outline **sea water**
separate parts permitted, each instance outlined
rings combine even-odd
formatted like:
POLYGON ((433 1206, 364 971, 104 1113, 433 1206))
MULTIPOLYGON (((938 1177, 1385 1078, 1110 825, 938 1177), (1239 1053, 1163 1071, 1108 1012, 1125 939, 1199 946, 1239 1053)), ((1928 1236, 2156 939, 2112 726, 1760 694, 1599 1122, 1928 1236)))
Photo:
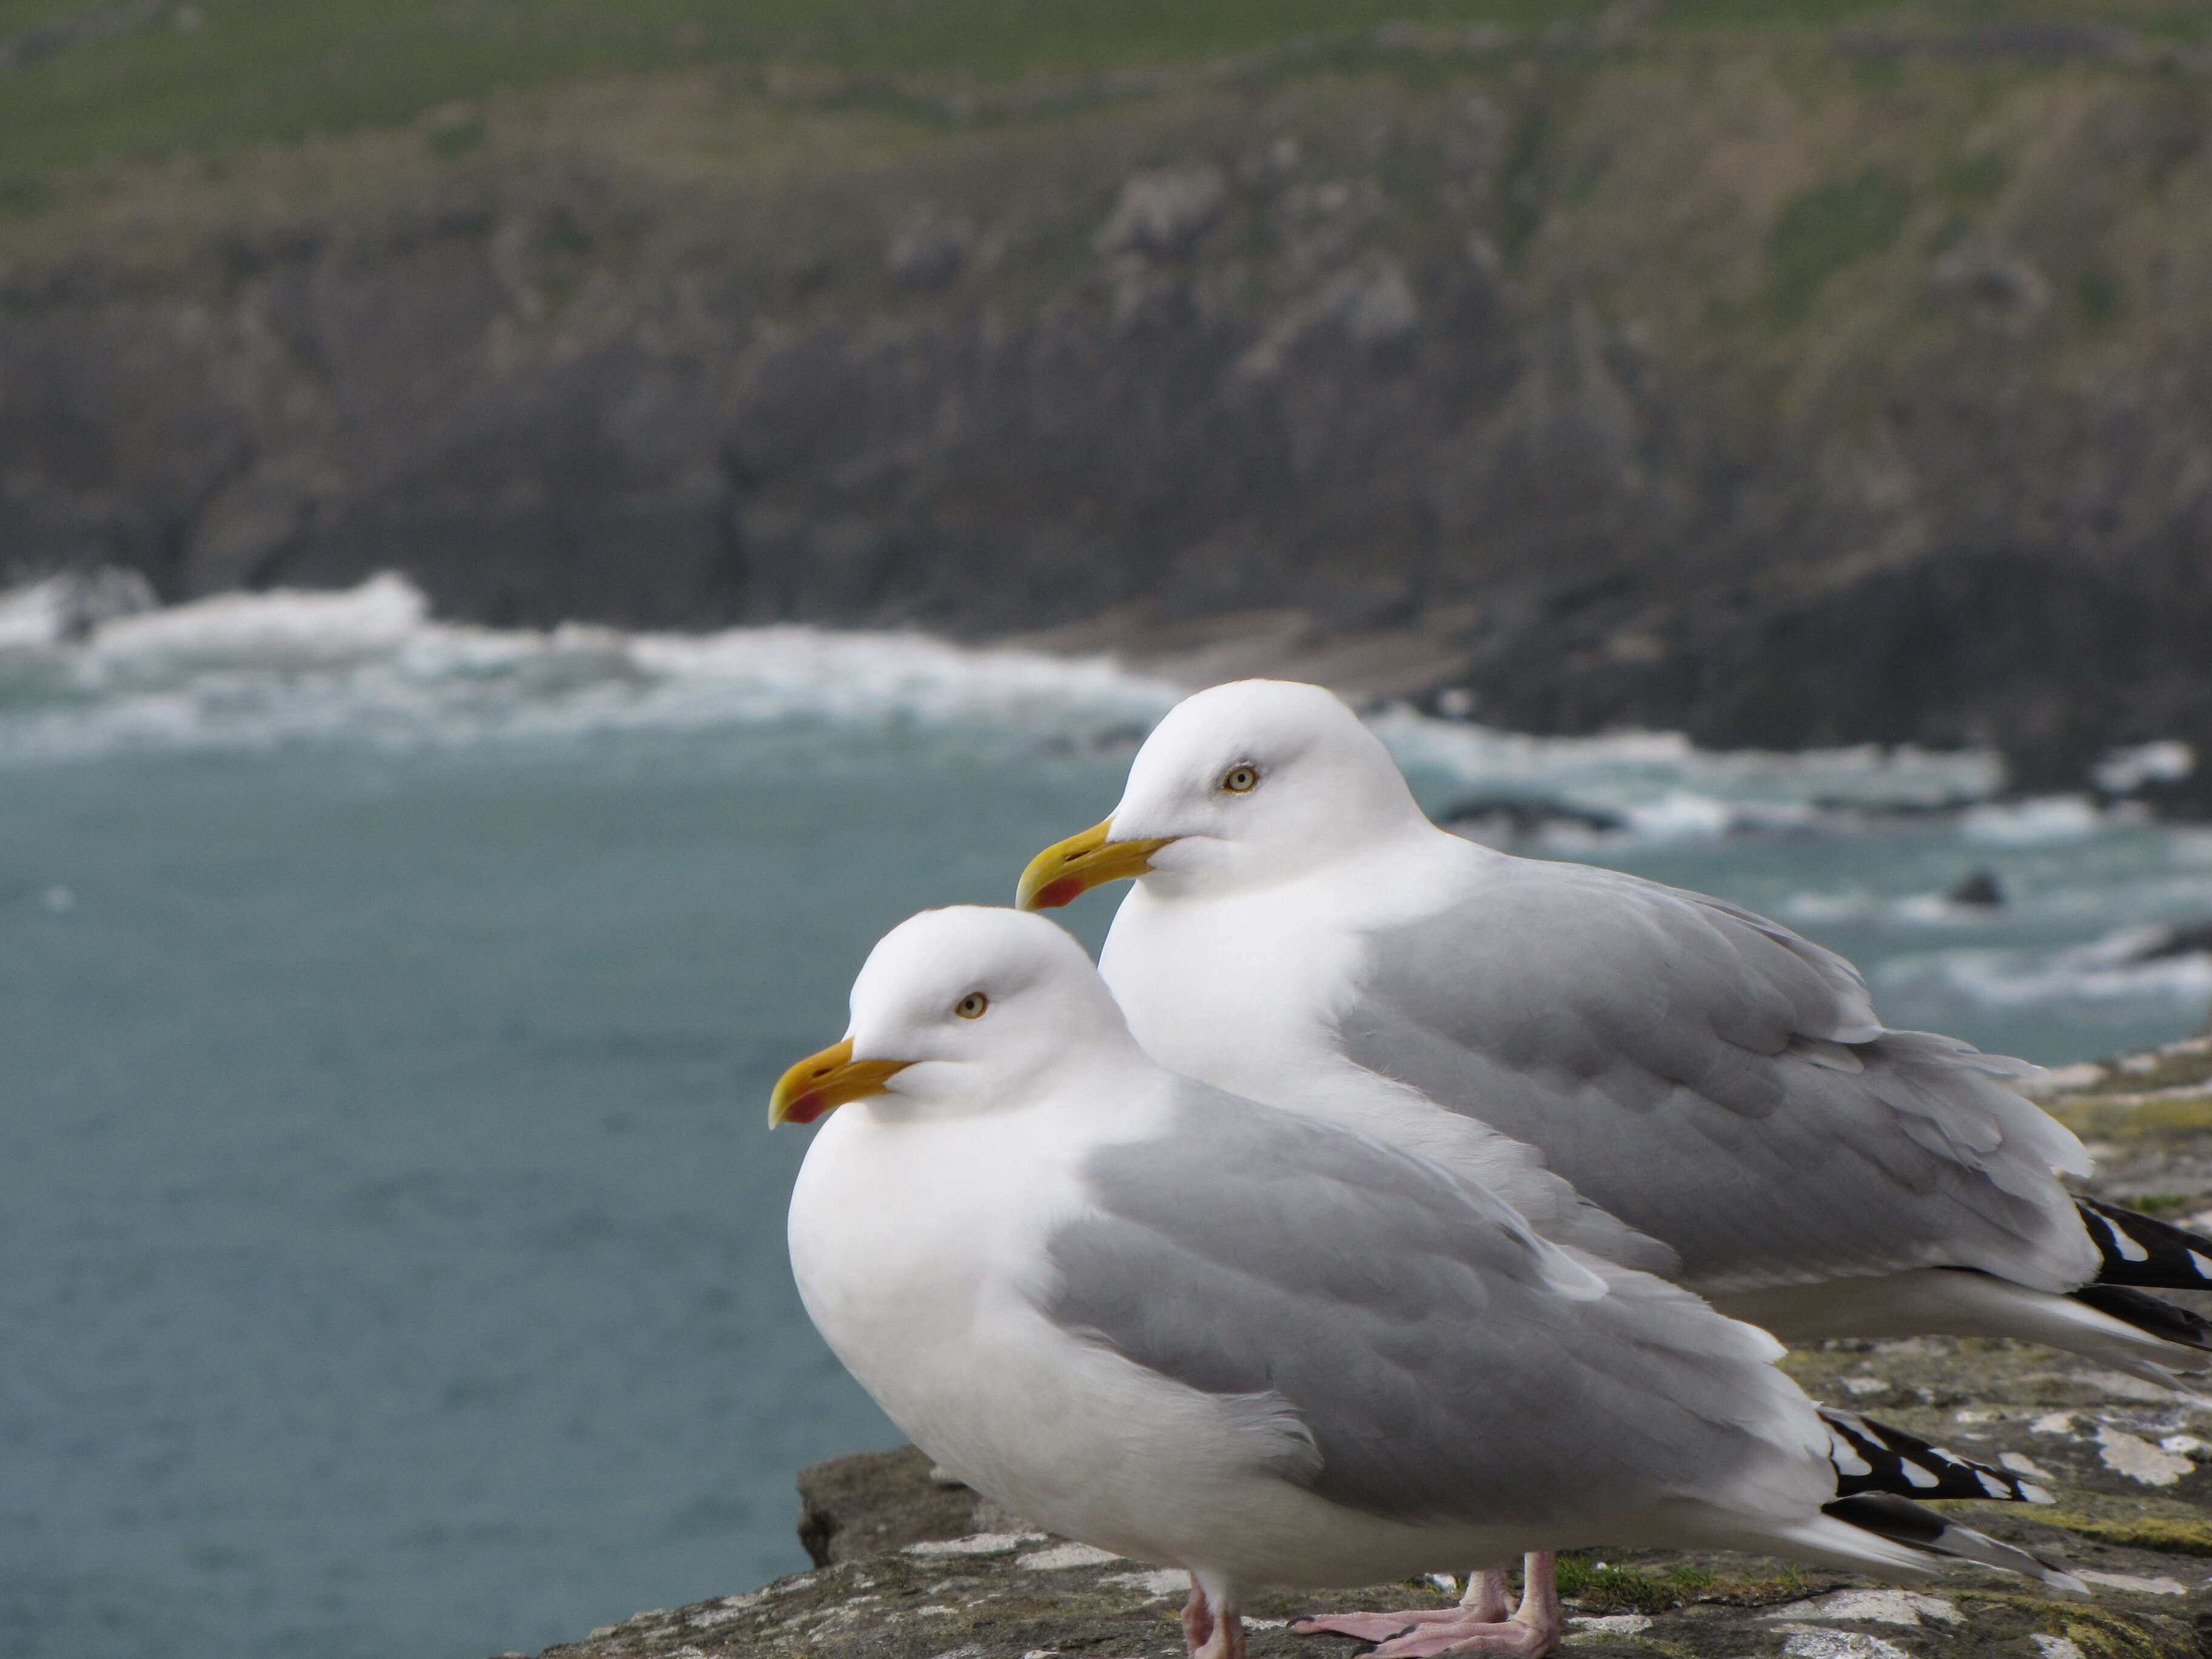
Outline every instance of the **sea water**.
MULTIPOLYGON (((848 982, 877 935, 923 905, 1005 901, 1027 856, 1109 809, 1134 742, 1176 694, 1109 665, 792 629, 653 639, 591 629, 506 634, 436 623, 403 582, 386 578, 346 595, 242 597, 125 618, 65 644, 50 592, 0 605, 0 1653, 52 1659, 466 1659, 567 1639, 639 1610, 732 1592, 800 1566, 790 1476, 800 1463, 898 1437, 812 1336, 789 1284, 781 1216, 805 1132, 765 1130, 766 1091, 782 1067, 840 1035, 848 982)), ((2142 957, 2159 926, 2212 915, 2212 836, 2075 799, 2001 804, 1999 769, 1978 755, 1713 756, 1648 734, 1549 743, 1388 711, 1376 719, 1433 811, 1509 792, 1566 809, 1514 850, 1604 861, 1737 898, 1846 951, 1869 971, 1884 1016, 2052 1062, 2179 1036, 2203 1020, 2212 972, 2203 954, 2142 957), (1972 871, 1995 875, 2008 902, 1979 908, 1943 896, 1972 871)), ((1095 947, 1113 900, 1096 894, 1062 914, 1095 947)))

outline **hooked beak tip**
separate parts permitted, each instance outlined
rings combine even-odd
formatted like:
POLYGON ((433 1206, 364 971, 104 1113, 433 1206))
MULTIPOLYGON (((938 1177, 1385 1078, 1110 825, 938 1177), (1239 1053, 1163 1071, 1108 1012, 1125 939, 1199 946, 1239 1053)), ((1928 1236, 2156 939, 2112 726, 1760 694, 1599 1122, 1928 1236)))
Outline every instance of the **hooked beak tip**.
POLYGON ((809 1125, 840 1104, 883 1092, 889 1079, 912 1062, 902 1060, 854 1060, 850 1037, 787 1068, 773 1090, 767 1115, 771 1130, 786 1121, 809 1125))
POLYGON ((1061 907, 1091 888, 1118 879, 1139 878, 1151 871, 1150 856, 1175 838, 1111 840, 1111 818, 1046 848, 1031 860, 1017 885, 1017 908, 1034 910, 1061 907))

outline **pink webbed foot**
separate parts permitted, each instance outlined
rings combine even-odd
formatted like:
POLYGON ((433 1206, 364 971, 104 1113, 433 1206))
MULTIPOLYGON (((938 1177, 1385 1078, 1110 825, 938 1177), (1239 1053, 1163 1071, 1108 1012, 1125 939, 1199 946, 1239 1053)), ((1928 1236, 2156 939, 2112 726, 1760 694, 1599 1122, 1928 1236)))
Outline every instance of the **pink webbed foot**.
POLYGON ((1430 1659, 1449 1653, 1493 1653, 1514 1656, 1516 1659, 1540 1659, 1558 1646, 1562 1632, 1553 1555, 1547 1553, 1526 1558, 1526 1587, 1521 1606, 1510 1618, 1503 1618, 1505 1602, 1503 1574, 1474 1575, 1461 1606, 1447 1609, 1326 1615, 1296 1621, 1291 1627, 1297 1634, 1340 1634, 1379 1644, 1368 1659, 1430 1659))
POLYGON ((1481 1571, 1469 1573, 1466 1591, 1457 1607, 1437 1609, 1319 1616, 1299 1622, 1298 1634, 1341 1634, 1379 1644, 1408 1632, 1411 1626, 1431 1624, 1491 1624, 1505 1622, 1512 1607, 1508 1575, 1501 1571, 1481 1571))
POLYGON ((1437 1623, 1423 1625, 1372 1650, 1370 1659, 1432 1659, 1441 1655, 1487 1653, 1515 1656, 1515 1659, 1541 1659, 1559 1644, 1559 1632, 1523 1622, 1517 1617, 1501 1622, 1437 1623))
POLYGON ((1352 1637, 1363 1641, 1383 1643, 1424 1626, 1445 1626, 1488 1621, 1471 1620, 1463 1607, 1448 1608, 1316 1615, 1294 1621, 1292 1628, 1297 1634, 1333 1634, 1352 1637))

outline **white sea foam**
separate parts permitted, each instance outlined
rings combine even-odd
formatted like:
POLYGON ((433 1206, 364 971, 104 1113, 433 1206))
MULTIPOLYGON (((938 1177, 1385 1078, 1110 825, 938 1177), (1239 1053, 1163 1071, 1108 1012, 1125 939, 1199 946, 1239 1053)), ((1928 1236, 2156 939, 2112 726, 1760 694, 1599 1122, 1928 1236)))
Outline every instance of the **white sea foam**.
POLYGON ((1887 924, 1910 927, 1960 927, 1993 923, 2018 915, 2017 906, 2008 912, 2004 907, 1960 902, 1943 894, 1929 892, 1884 895, 1860 886, 1836 891, 1799 891, 1790 894, 1780 907, 1780 915, 1787 921, 1808 926, 1844 923, 1887 924))
MULTIPOLYGON (((235 593, 128 615, 135 594, 48 582, 0 599, 0 763, 82 759, 126 752, 264 748, 305 741, 349 741, 395 749, 629 731, 696 732, 806 720, 868 723, 976 720, 1058 731, 1123 729, 1157 719, 1182 691, 1103 658, 1071 659, 1019 649, 963 647, 924 635, 776 626, 699 635, 637 634, 574 623, 543 632, 441 623, 406 579, 387 573, 345 592, 235 593)), ((1984 799, 2002 783, 1996 757, 1862 748, 1801 754, 1700 751, 1679 733, 1632 732, 1559 738, 1506 733, 1399 709, 1377 716, 1376 728, 1409 768, 1466 787, 1559 802, 1640 839, 1706 838, 1737 830, 1801 828, 1835 809, 1923 807, 1984 799)))
POLYGON ((1948 753, 1871 745, 1796 753, 1701 750, 1680 733, 1621 732, 1577 738, 1541 738, 1429 719, 1401 708, 1385 713, 1372 722, 1404 764, 1498 797, 1547 799, 1582 812, 1616 820, 1638 839, 1697 839, 1741 830, 1790 830, 1844 823, 1869 811, 1931 811, 1984 801, 2003 787, 2002 757, 1983 750, 1948 753))
POLYGON ((1964 947, 1893 958, 1877 975, 1878 988, 1902 992, 1933 988, 1979 1006, 2002 1008, 2069 1002, 2092 1003, 2166 1001, 2194 1006, 2212 998, 2212 951, 2153 957, 2145 955, 2171 937, 2164 926, 2146 925, 2114 929, 2089 942, 2051 951, 1964 947))
POLYGON ((0 651, 21 650, 52 645, 61 639, 65 627, 61 602, 62 585, 57 577, 0 594, 0 651))
POLYGON ((2178 782, 2193 775, 2197 759, 2192 745, 2179 739, 2165 739, 2110 750, 2092 770, 2092 777, 2100 788, 2118 795, 2131 793, 2154 782, 2178 782))
POLYGON ((1965 813, 1960 830, 1963 838, 1990 846, 2015 847, 2085 839, 2101 828, 2105 817, 2087 796, 2069 794, 2033 798, 2012 803, 1981 805, 1965 813))
POLYGON ((704 635, 651 635, 569 624, 547 632, 494 629, 435 622, 418 591, 389 574, 343 592, 230 594, 111 621, 76 646, 60 639, 57 608, 0 601, 0 623, 15 613, 21 623, 0 653, 0 762, 78 760, 124 752, 265 748, 302 741, 350 740, 398 748, 619 731, 697 731, 805 720, 938 721, 976 717, 1029 724, 1150 720, 1173 703, 1176 688, 1126 672, 1105 659, 1069 659, 1017 649, 967 649, 918 635, 849 633, 796 626, 739 629, 704 635))

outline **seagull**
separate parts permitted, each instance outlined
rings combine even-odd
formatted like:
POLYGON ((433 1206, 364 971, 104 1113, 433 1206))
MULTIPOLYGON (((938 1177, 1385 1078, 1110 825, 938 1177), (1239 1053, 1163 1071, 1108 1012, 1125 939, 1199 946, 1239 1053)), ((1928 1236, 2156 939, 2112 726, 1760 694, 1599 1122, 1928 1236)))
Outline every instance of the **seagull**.
POLYGON ((1143 1047, 1169 1067, 1276 1106, 1346 1124, 1473 1174, 1550 1237, 1673 1279, 1782 1339, 1996 1334, 2045 1343, 2163 1383, 2212 1365, 2212 1325, 2143 1291, 2212 1288, 2212 1241, 2064 1190, 2055 1172, 2087 1173, 2086 1149, 2013 1087, 2038 1069, 1936 1034, 1886 1030, 1851 965, 1784 927, 1721 900, 1596 867, 1509 856, 1437 829, 1423 815, 1385 747, 1340 700, 1316 685, 1248 680, 1196 693, 1168 714, 1133 758, 1123 798, 1106 821, 1038 854, 1018 885, 1022 908, 1054 907, 1103 882, 1134 877, 1100 957, 1103 973, 1143 1047))
MULTIPOLYGON (((1191 1575, 1183 1630, 1195 1659, 1242 1659, 1242 1606, 1260 1585, 1349 1586, 1590 1542, 1751 1550, 1918 1582, 1945 1559, 1979 1562, 2078 1589, 2068 1574, 1882 1490, 1887 1431, 1825 1419, 1773 1363, 1780 1346, 1663 1279, 1541 1238, 1511 1206, 1468 1176, 1353 1131, 1243 1099, 1166 1070, 1144 1053, 1080 946, 1042 917, 963 907, 912 917, 880 940, 855 980, 844 1040, 789 1068, 772 1093, 769 1121, 821 1122, 793 1188, 787 1235, 795 1279, 810 1316, 842 1362, 918 1446, 964 1482, 1050 1531, 1191 1575)), ((1465 1648, 1536 1658, 1560 1638, 1556 1584, 1534 1573, 1520 1608, 1477 1627, 1389 1614, 1386 1659, 1465 1648)))
MULTIPOLYGON (((1198 692, 1169 712, 1133 758, 1123 797, 1107 820, 1037 854, 1017 888, 1021 908, 1054 908, 1102 884, 1133 878, 1101 955, 1100 967, 1142 1046, 1170 1068, 1274 1106, 1354 1127, 1469 1175, 1514 1206, 1545 1238, 1676 1280, 1785 1340, 1940 1334, 2017 1337, 2079 1353, 2166 1386, 2212 1364, 2212 1324, 2145 1291, 2212 1288, 2212 1243, 2130 1212, 2068 1194, 2055 1176, 2089 1170, 2081 1142, 2012 1087, 2037 1069, 1936 1034, 1887 1030, 1875 1018, 1864 981, 1846 961, 1774 922, 1720 900, 1599 868, 1511 857, 1438 830, 1423 815, 1385 747, 1338 698, 1311 684, 1249 680, 1198 692)), ((1504 1603, 1504 1575, 1481 1570, 1449 1616, 1481 1622, 1504 1603)))

